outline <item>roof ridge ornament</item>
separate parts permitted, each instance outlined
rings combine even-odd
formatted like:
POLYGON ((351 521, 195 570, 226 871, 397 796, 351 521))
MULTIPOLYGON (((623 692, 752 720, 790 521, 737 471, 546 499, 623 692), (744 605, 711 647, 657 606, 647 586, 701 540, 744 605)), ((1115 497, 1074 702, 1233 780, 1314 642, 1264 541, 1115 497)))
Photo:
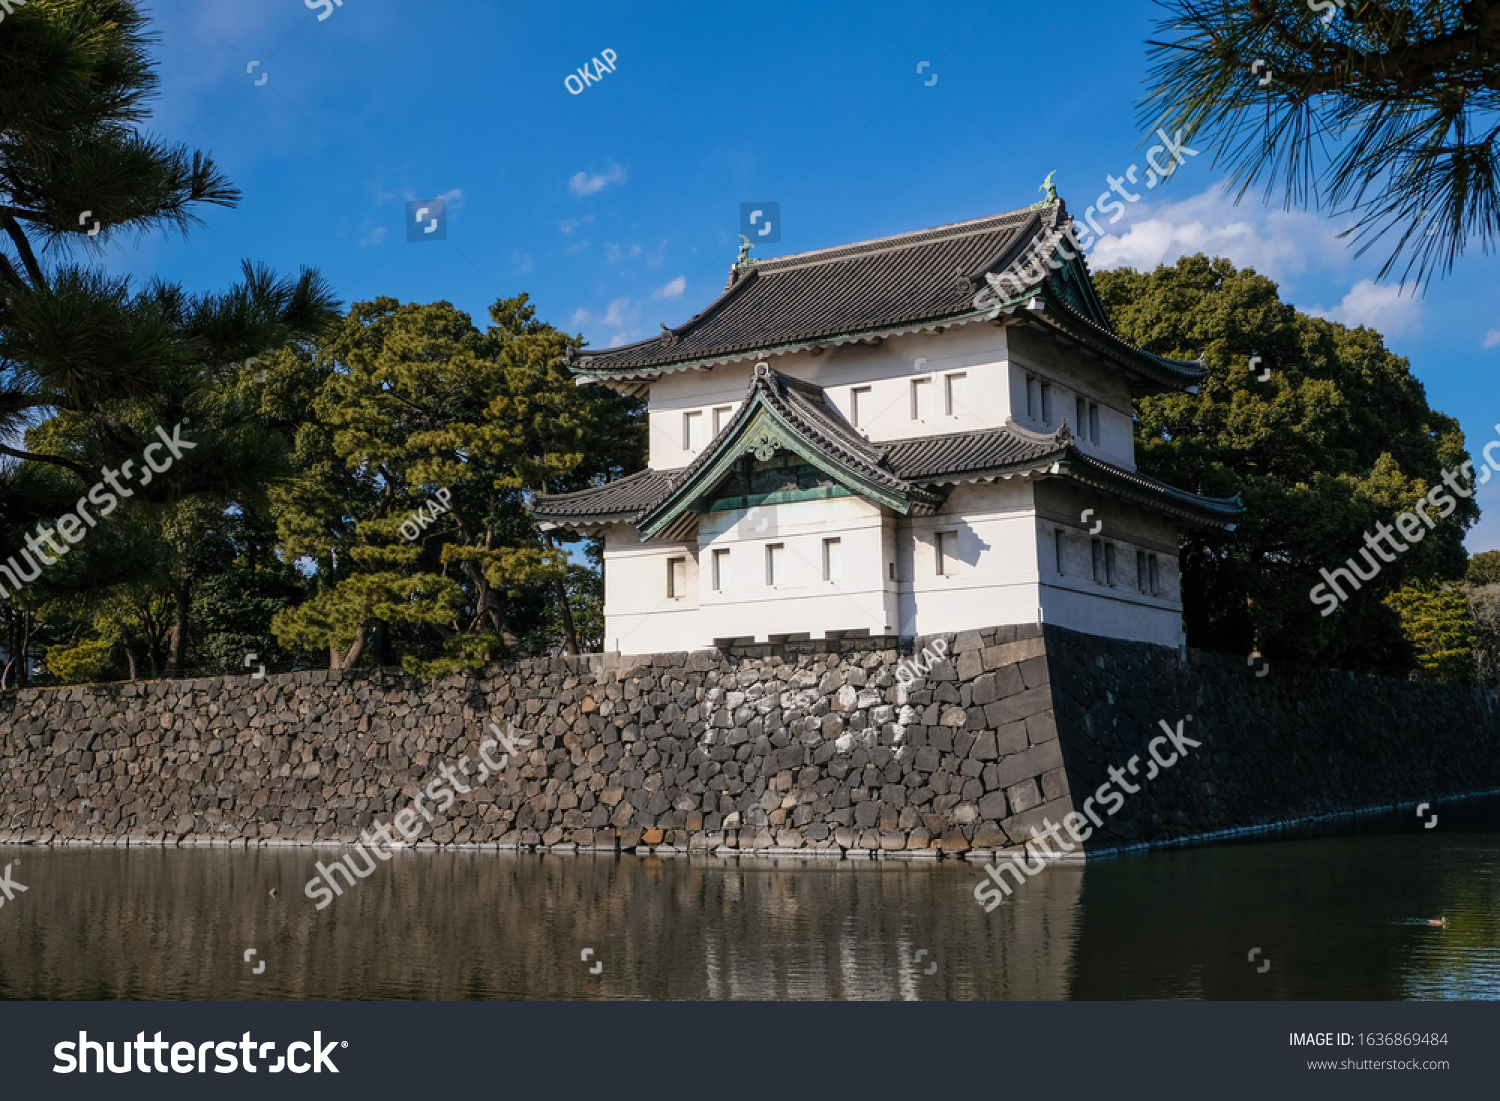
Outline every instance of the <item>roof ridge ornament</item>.
POLYGON ((1071 444, 1074 438, 1066 417, 1064 417, 1061 422, 1059 429, 1055 436, 1056 441, 1061 445, 1066 445, 1071 444))
POLYGON ((663 323, 659 323, 662 330, 661 336, 659 338, 660 343, 663 348, 673 348, 678 344, 679 340, 677 333, 663 323))
POLYGON ((750 257, 750 251, 754 246, 744 234, 740 235, 742 243, 739 250, 736 263, 740 265, 745 265, 758 263, 759 258, 750 257))
POLYGON ((1037 210, 1048 206, 1058 199, 1057 189, 1052 180, 1058 170, 1054 170, 1048 174, 1043 184, 1038 186, 1038 191, 1045 191, 1045 197, 1028 208, 1030 210, 1037 210))

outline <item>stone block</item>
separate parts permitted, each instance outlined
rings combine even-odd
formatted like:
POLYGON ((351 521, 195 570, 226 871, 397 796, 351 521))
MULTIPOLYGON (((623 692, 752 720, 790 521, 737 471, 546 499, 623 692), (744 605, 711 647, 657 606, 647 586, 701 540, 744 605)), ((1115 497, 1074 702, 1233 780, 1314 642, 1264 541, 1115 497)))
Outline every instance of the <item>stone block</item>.
POLYGON ((1045 654, 1021 661, 1019 667, 1023 682, 1027 688, 1033 688, 1049 684, 1048 660, 1045 654))
POLYGON ((1005 757, 1026 750, 1029 745, 1037 743, 1029 740, 1030 720, 1009 723, 997 729, 995 734, 997 757, 1005 757))
POLYGON ((1065 768, 1057 768, 1043 773, 1040 784, 1044 800, 1049 801, 1066 797, 1069 793, 1069 786, 1065 768))
POLYGON ((1000 791, 991 791, 979 800, 977 806, 979 817, 984 820, 998 822, 1006 818, 1008 814, 1007 802, 1004 793, 1000 791))
MULTIPOLYGON (((999 824, 1014 844, 1023 844, 1033 839, 1030 831, 1034 827, 1039 835, 1045 831, 1047 820, 1060 826, 1064 816, 1074 810, 1070 800, 1063 799, 1045 803, 1038 807, 1016 814, 999 824)), ((1078 846, 1068 836, 1065 830, 1059 835, 1076 850, 1078 846)))
POLYGON ((995 728, 1011 723, 1021 721, 1034 714, 1050 709, 1052 705, 1050 686, 1039 686, 998 700, 986 706, 984 710, 988 725, 995 728))
POLYGON ((995 734, 991 731, 986 730, 978 733, 968 755, 972 759, 980 761, 989 761, 996 760, 999 755, 997 749, 995 734))
POLYGON ((1057 739, 1058 733, 1053 709, 1049 709, 1027 717, 1025 723, 1027 737, 1031 745, 1037 745, 1057 739))
POLYGON ((1025 779, 1035 778, 1052 769, 1062 767, 1064 763, 1059 742, 1053 741, 1001 759, 997 766, 997 784, 1002 787, 1008 787, 1025 779))
POLYGON ((983 652, 983 662, 985 670, 994 670, 1003 666, 1015 664, 1045 654, 1045 644, 1039 637, 1012 642, 1003 643, 988 647, 983 652))
POLYGON ((1018 814, 1040 805, 1043 801, 1036 781, 1031 778, 1005 788, 1006 799, 1013 812, 1018 814))

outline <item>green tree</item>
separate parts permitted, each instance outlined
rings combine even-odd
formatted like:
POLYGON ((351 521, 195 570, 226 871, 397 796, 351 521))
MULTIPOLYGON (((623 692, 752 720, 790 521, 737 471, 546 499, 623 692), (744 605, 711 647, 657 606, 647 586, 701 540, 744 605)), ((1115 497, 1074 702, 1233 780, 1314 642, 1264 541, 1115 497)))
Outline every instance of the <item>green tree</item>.
MULTIPOLYGON (((608 393, 579 391, 560 363, 571 339, 539 321, 524 295, 495 303, 485 334, 451 304, 405 305, 388 298, 357 304, 308 365, 277 360, 293 391, 316 381, 309 404, 314 422, 298 432, 298 456, 304 472, 280 499, 278 518, 284 555, 318 562, 309 600, 276 616, 275 631, 284 645, 328 650, 332 668, 353 666, 371 645, 381 665, 398 659, 410 669, 432 674, 478 663, 535 637, 535 626, 547 616, 545 592, 565 626, 574 616, 567 559, 524 508, 528 493, 585 485, 636 459, 628 450, 641 436, 633 404, 608 393)), ((564 626, 564 635, 576 649, 576 627, 564 626)))
POLYGON ((1310 205, 1356 216, 1345 235, 1361 242, 1360 253, 1390 233, 1395 243, 1380 273, 1382 278, 1406 258, 1402 279, 1415 270, 1418 283, 1437 272, 1447 272, 1472 241, 1486 251, 1500 239, 1500 204, 1497 200, 1500 128, 1500 4, 1490 0, 1444 0, 1428 3, 1361 0, 1313 5, 1303 0, 1164 0, 1165 14, 1156 24, 1164 40, 1152 42, 1152 84, 1142 104, 1143 116, 1194 136, 1194 145, 1214 147, 1240 193, 1263 183, 1268 201, 1279 193, 1287 207, 1310 205))
POLYGON ((1475 655, 1476 626, 1467 594, 1461 585, 1436 586, 1417 582, 1403 587, 1385 598, 1385 603, 1398 613, 1403 635, 1412 649, 1416 666, 1413 678, 1455 685, 1475 685, 1478 670, 1475 655))
POLYGON ((1244 654, 1257 647, 1269 657, 1405 675, 1412 662, 1395 613, 1381 599, 1408 582, 1461 579, 1467 561, 1461 540, 1478 513, 1473 499, 1459 499, 1456 509, 1326 618, 1308 595, 1326 569, 1339 567, 1365 547, 1364 535, 1413 506, 1449 470, 1457 472, 1468 457, 1457 421, 1431 409, 1406 360, 1387 351, 1378 333, 1303 315, 1279 299, 1275 283, 1257 274, 1199 254, 1147 275, 1126 269, 1097 276, 1099 292, 1123 337, 1160 354, 1202 360, 1211 373, 1196 393, 1144 398, 1138 404, 1137 455, 1143 471, 1172 484, 1214 496, 1241 494, 1248 511, 1233 533, 1189 534, 1182 551, 1185 621, 1191 645, 1244 654), (1247 367, 1252 353, 1261 356, 1254 374, 1247 367))

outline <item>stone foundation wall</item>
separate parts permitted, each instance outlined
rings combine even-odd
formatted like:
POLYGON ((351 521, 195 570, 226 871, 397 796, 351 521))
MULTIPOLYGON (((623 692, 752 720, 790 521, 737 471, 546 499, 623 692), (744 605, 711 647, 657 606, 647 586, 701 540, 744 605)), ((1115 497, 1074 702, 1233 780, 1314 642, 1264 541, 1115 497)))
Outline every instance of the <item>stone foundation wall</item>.
POLYGON ((943 636, 948 656, 907 686, 893 639, 845 640, 619 659, 615 656, 527 661, 429 683, 394 671, 325 672, 12 692, 0 695, 0 842, 203 843, 349 843, 376 820, 390 824, 421 796, 418 844, 569 848, 867 853, 928 857, 1014 848, 1047 818, 1058 823, 1160 732, 1157 721, 1194 715, 1187 732, 1203 746, 1130 796, 1087 844, 1109 847, 1500 787, 1496 711, 1477 693, 1319 671, 1276 669, 1262 678, 1236 660, 1025 625, 943 636), (496 774, 480 778, 480 743, 512 725, 528 744, 496 774))

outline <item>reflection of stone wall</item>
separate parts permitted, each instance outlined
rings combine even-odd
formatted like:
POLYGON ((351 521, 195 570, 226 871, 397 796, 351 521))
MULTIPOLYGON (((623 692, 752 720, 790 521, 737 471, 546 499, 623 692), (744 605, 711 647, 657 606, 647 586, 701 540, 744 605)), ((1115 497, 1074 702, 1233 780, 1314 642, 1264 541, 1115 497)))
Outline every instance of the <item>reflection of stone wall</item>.
POLYGON ((653 999, 1059 999, 1067 997, 1080 922, 1081 866, 1051 867, 992 915, 968 901, 973 865, 751 857, 735 861, 514 854, 478 851, 402 852, 321 912, 301 892, 315 861, 332 859, 325 849, 180 850, 56 847, 0 849, 0 866, 19 857, 15 878, 29 889, 4 908, 0 934, 0 999, 648 998, 653 999))
POLYGON ((706 849, 864 851, 925 855, 1013 847, 1046 818, 1058 823, 1160 732, 1157 721, 1195 715, 1187 732, 1204 746, 1126 800, 1088 845, 1114 845, 1500 787, 1495 715, 1476 693, 1324 671, 1275 670, 1260 679, 1240 661, 1049 629, 1011 625, 949 638, 949 657, 908 687, 897 682, 898 655, 887 639, 859 639, 624 659, 619 669, 600 658, 536 660, 431 682, 392 672, 315 673, 14 692, 0 695, 0 840, 280 842, 351 841, 377 817, 388 824, 420 794, 435 813, 418 840, 438 844, 706 849), (511 723, 531 744, 496 777, 477 777, 480 742, 511 723), (472 789, 448 806, 439 769, 469 756, 472 789))

